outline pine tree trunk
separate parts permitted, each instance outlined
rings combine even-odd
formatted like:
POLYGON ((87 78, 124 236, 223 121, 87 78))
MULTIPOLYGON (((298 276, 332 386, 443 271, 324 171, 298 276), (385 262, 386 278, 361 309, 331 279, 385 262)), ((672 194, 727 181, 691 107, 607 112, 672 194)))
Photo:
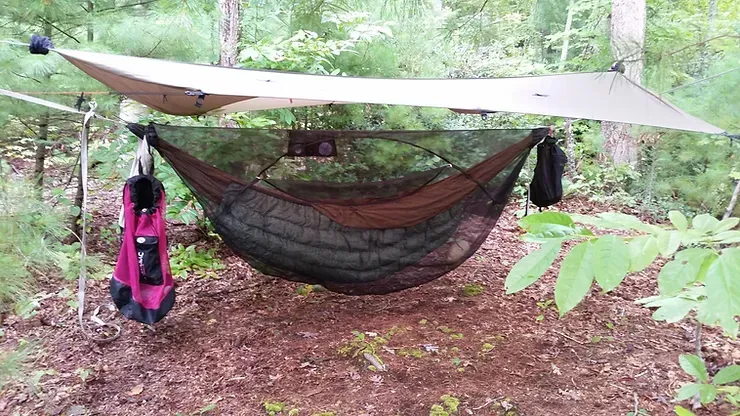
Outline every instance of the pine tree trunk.
POLYGON ((236 64, 240 30, 240 17, 239 0, 218 0, 219 9, 221 13, 220 26, 220 54, 219 65, 223 66, 232 67, 236 64))
MULTIPOLYGON (((611 50, 615 61, 621 61, 624 65, 624 75, 635 83, 642 84, 644 47, 646 24, 646 0, 612 0, 612 6, 610 36, 611 50)), ((638 145, 636 141, 630 134, 630 125, 626 124, 609 122, 602 122, 602 133, 604 137, 604 153, 616 164, 628 164, 633 165, 637 162, 638 154, 638 145)))
POLYGON ((724 219, 731 217, 735 209, 735 207, 737 203, 738 197, 740 194, 740 180, 738 180, 729 204, 723 216, 723 220, 724 219))
POLYGON ((93 18, 94 8, 94 4, 92 0, 87 0, 87 10, 89 15, 88 19, 87 28, 87 40, 88 42, 92 42, 94 41, 93 18))
POLYGON ((72 216, 70 223, 70 229, 72 230, 73 234, 72 238, 75 238, 80 235, 80 226, 82 215, 81 209, 83 201, 83 195, 82 178, 81 169, 79 169, 77 177, 77 186, 76 193, 74 199, 74 206, 78 207, 80 210, 78 215, 72 216))
MULTIPOLYGON (((35 146, 35 154, 34 181, 38 200, 43 200, 44 175, 45 171, 45 158, 47 149, 49 112, 47 111, 42 115, 38 125, 38 135, 35 146)), ((44 28, 44 36, 51 37, 52 27, 49 21, 45 21, 43 26, 44 28)), ((50 75, 46 77, 49 79, 50 75)))
POLYGON ((568 160, 567 165, 567 176, 573 181, 577 174, 575 152, 575 143, 573 135, 572 126, 572 119, 565 117, 564 126, 566 141, 566 151, 568 160))
POLYGON ((37 197, 40 201, 43 197, 44 178, 45 166, 45 159, 47 147, 49 114, 48 111, 42 115, 39 125, 38 135, 35 147, 35 156, 34 181, 36 189, 37 197))

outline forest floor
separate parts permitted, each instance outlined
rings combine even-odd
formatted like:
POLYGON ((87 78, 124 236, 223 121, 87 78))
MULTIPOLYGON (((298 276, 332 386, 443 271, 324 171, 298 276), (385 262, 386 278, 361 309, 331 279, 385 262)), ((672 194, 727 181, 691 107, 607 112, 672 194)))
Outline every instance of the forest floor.
MULTIPOLYGON (((460 415, 624 415, 641 408, 648 415, 672 415, 672 397, 681 383, 690 381, 677 365, 678 354, 695 351, 693 328, 688 324, 667 324, 653 321, 649 310, 634 303, 637 299, 656 294, 656 266, 628 277, 618 289, 606 295, 594 289, 584 302, 560 320, 551 303, 555 274, 552 269, 538 283, 516 295, 504 295, 504 278, 512 265, 534 247, 520 241, 512 204, 479 252, 451 274, 423 286, 384 296, 351 297, 324 291, 299 294, 301 285, 257 274, 219 242, 200 238, 194 227, 170 225, 170 242, 216 247, 226 268, 217 272, 218 278, 192 278, 178 281, 176 305, 167 317, 150 329, 107 310, 99 316, 122 327, 122 337, 102 346, 84 340, 78 330, 75 311, 66 304, 70 298, 58 294, 62 284, 74 291, 77 283, 52 277, 40 277, 39 290, 51 294, 40 302, 39 315, 29 320, 5 319, 0 347, 7 351, 24 339, 37 347, 31 357, 34 377, 6 388, 0 399, 0 414, 65 415, 266 415, 265 403, 284 403, 283 416, 296 407, 301 415, 327 414, 346 415, 427 415, 445 393, 460 399, 460 415), (363 359, 352 356, 362 335, 389 370, 372 372, 363 359), (465 297, 463 287, 480 284, 483 292, 465 297)), ((112 260, 117 243, 100 239, 101 229, 117 222, 117 204, 111 203, 119 193, 95 189, 92 203, 94 219, 91 250, 112 260)), ((740 348, 713 330, 704 330, 702 352, 711 370, 740 359, 740 348)), ((88 306, 110 305, 107 280, 88 281, 88 306)), ((590 214, 611 208, 578 199, 560 203, 558 210, 590 214)), ((697 415, 729 414, 717 406, 697 410, 697 415)))

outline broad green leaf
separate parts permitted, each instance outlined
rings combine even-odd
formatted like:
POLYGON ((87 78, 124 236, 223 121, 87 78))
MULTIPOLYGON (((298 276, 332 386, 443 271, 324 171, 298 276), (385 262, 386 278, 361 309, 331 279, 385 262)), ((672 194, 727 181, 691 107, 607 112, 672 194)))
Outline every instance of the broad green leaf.
POLYGON ((702 233, 694 229, 690 229, 679 233, 681 234, 681 240, 683 245, 690 245, 702 241, 704 237, 702 233))
POLYGON ((700 390, 702 384, 694 383, 689 383, 682 386, 678 391, 676 396, 676 400, 681 401, 686 400, 696 395, 700 390))
POLYGON ((708 267, 705 283, 707 294, 707 315, 715 319, 728 331, 736 330, 737 324, 734 317, 740 314, 740 247, 727 249, 708 267))
POLYGON ((740 218, 732 217, 721 220, 711 231, 714 235, 715 234, 731 230, 735 228, 740 222, 740 218))
POLYGON ((669 257, 678 250, 681 243, 681 236, 680 232, 676 231, 663 231, 658 234, 657 238, 657 242, 660 253, 665 257, 669 257))
POLYGON ((80 215, 81 213, 80 207, 76 206, 70 206, 69 209, 70 215, 73 215, 71 216, 76 217, 80 215))
POLYGON ((694 413, 687 409, 681 406, 675 406, 674 409, 674 413, 678 416, 696 416, 694 413))
POLYGON ((521 228, 526 229, 535 224, 555 224, 570 227, 574 227, 574 222, 568 214, 552 211, 548 211, 544 212, 529 215, 521 219, 518 223, 521 228))
POLYGON ((707 234, 713 230, 719 225, 720 221, 716 219, 716 218, 709 214, 701 214, 693 218, 692 223, 693 229, 703 234, 707 234))
POLYGON ((582 234, 577 233, 563 236, 556 236, 556 234, 533 234, 527 233, 520 236, 520 239, 525 242, 543 244, 551 242, 556 241, 562 242, 572 240, 582 240, 586 237, 590 237, 590 236, 582 234))
POLYGON ((738 336, 740 329, 740 325, 734 320, 723 319, 708 301, 706 298, 698 303, 698 306, 696 310, 696 317, 698 321, 705 325, 711 326, 720 325, 725 335, 732 338, 736 338, 738 336))
POLYGON ((592 260, 591 243, 587 241, 576 245, 564 259, 561 265, 560 271, 555 286, 555 300, 561 317, 574 307, 583 299, 590 289, 594 279, 593 264, 592 260))
POLYGON ((505 282, 506 293, 509 294, 522 290, 537 281, 551 265, 561 248, 561 243, 558 241, 553 241, 544 244, 537 250, 530 253, 519 261, 510 271, 505 282))
POLYGON ((718 254, 713 249, 699 248, 690 248, 676 253, 675 258, 676 261, 681 261, 694 262, 701 265, 695 281, 702 282, 705 280, 707 270, 712 263, 718 258, 718 254))
POLYGON ((718 243, 723 244, 729 244, 740 243, 740 231, 736 230, 730 231, 725 231, 712 236, 712 240, 718 243))
POLYGON ((601 218, 612 223, 619 224, 627 229, 631 229, 653 234, 662 230, 656 226, 644 223, 634 216, 622 213, 617 213, 610 212, 597 215, 601 218))
POLYGON ((657 244, 657 239, 653 236, 646 236, 648 235, 635 237, 628 245, 630 258, 630 272, 636 272, 641 271, 653 263, 659 252, 657 244))
POLYGON ((671 222, 677 230, 681 231, 685 231, 688 227, 688 221, 686 217, 680 212, 675 210, 671 210, 668 215, 671 222))
POLYGON ((619 224, 611 222, 601 218, 591 216, 587 216, 578 214, 571 214, 571 218, 577 223, 583 224, 590 225, 603 229, 608 229, 625 230, 629 228, 619 224))
POLYGON ((714 384, 719 384, 719 385, 731 383, 740 380, 740 365, 731 365, 724 368, 717 373, 713 378, 714 384))
POLYGON ((618 286, 622 281, 629 270, 630 259, 628 246, 622 238, 612 235, 605 235, 593 242, 591 248, 593 261, 594 273, 596 280, 605 292, 609 292, 618 286))
POLYGON ((660 271, 658 277, 658 284, 661 295, 665 297, 675 295, 697 279, 701 268, 703 259, 699 258, 695 258, 691 260, 674 260, 665 264, 660 271))
POLYGON ((681 354, 679 357, 679 363, 681 367, 685 372, 694 377, 700 381, 705 383, 708 382, 708 376, 706 368, 704 363, 701 358, 695 355, 691 354, 681 354))
POLYGON ((527 233, 525 238, 531 241, 543 239, 560 239, 568 237, 572 235, 580 235, 589 236, 593 235, 588 229, 580 227, 570 227, 558 224, 541 223, 537 223, 527 227, 527 233))
MULTIPOLYGON (((644 305, 644 306, 648 307, 652 307, 653 306, 648 306, 655 302, 657 302, 665 300, 665 299, 660 296, 654 295, 655 296, 644 297, 646 298, 641 298, 635 301, 635 303, 644 305)), ((656 305, 654 306, 658 306, 660 305, 656 305)))
POLYGON ((704 404, 710 403, 714 401, 717 395, 717 390, 715 386, 710 384, 701 384, 699 394, 701 403, 704 404))
POLYGON ((651 307, 660 306, 652 315, 653 319, 657 321, 665 321, 668 323, 675 323, 685 318, 688 314, 697 304, 697 302, 692 300, 678 297, 664 299, 659 305, 657 301, 652 304, 644 305, 647 307, 651 307))

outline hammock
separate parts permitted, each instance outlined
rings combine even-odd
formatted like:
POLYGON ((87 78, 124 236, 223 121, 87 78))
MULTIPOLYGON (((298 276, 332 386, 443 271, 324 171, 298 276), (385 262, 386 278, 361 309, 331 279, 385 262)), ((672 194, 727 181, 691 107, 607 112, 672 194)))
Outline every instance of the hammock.
POLYGON ((294 281, 320 285, 332 291, 351 295, 384 294, 420 285, 435 279, 458 267, 475 252, 488 236, 502 212, 531 148, 543 142, 548 133, 548 128, 529 130, 387 131, 309 131, 202 128, 131 124, 129 129, 157 150, 195 195, 220 236, 231 249, 260 272, 294 281), (340 180, 334 182, 322 181, 330 172, 340 180))

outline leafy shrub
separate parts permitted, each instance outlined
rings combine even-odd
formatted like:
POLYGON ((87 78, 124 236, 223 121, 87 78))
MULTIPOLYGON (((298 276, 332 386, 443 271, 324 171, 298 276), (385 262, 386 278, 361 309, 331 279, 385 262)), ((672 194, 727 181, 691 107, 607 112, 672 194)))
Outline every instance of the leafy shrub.
POLYGON ((432 416, 450 416, 458 413, 459 399, 453 396, 446 394, 440 397, 441 404, 436 404, 431 407, 429 415, 432 416))
POLYGON ((485 289, 483 286, 476 284, 466 284, 462 289, 462 295, 466 297, 472 297, 477 296, 483 294, 485 289))
MULTIPOLYGON (((680 401, 689 399, 698 394, 700 402, 703 404, 711 403, 719 396, 735 408, 740 410, 740 386, 732 385, 740 380, 740 365, 731 365, 722 369, 710 379, 705 365, 701 358, 695 355, 689 354, 682 354, 679 358, 679 363, 682 369, 688 374, 695 378, 697 382, 688 383, 682 386, 677 393, 676 400, 680 401)), ((693 414, 684 409, 686 415, 693 414)))
POLYGON ((191 273, 199 277, 204 277, 217 278, 215 271, 224 269, 224 265, 215 256, 215 249, 210 249, 206 251, 198 250, 195 245, 185 247, 181 244, 177 244, 171 249, 170 262, 171 271, 174 277, 178 277, 182 279, 187 279, 191 273))
POLYGON ((24 180, 12 179, 1 173, 10 171, 4 166, 0 166, 0 248, 0 313, 5 313, 15 308, 17 312, 22 309, 26 309, 32 301, 31 291, 33 279, 32 272, 53 269, 59 270, 65 275, 75 275, 79 269, 78 256, 79 245, 64 246, 61 241, 69 234, 65 225, 65 213, 42 201, 38 200, 34 194, 33 186, 24 180))

